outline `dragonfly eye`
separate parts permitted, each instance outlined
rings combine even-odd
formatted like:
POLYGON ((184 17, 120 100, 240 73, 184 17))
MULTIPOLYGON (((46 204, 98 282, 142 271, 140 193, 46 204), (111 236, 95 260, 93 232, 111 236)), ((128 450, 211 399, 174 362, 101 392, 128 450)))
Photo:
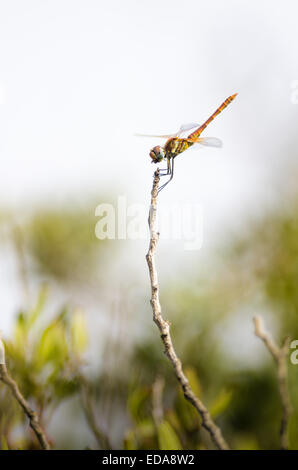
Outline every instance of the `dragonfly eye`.
POLYGON ((153 163, 157 163, 161 161, 165 158, 165 152, 163 148, 159 146, 155 146, 150 152, 150 156, 152 160, 153 163))

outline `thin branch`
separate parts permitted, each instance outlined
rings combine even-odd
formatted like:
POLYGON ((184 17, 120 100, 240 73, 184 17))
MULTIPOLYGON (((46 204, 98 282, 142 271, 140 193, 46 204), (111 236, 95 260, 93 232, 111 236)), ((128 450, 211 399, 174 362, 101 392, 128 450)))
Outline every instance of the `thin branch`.
POLYGON ((152 294, 151 299, 151 304, 153 312, 153 319, 159 329, 161 334, 161 338, 165 348, 165 353, 173 366, 174 372, 183 390, 185 398, 196 408, 202 419, 202 425, 210 434, 214 442, 219 449, 225 450, 229 449, 228 445, 223 437, 220 429, 213 421, 208 410, 194 393, 190 385, 188 380, 183 371, 182 364, 174 349, 170 332, 170 323, 163 319, 161 309, 159 298, 159 288, 158 279, 155 262, 155 252, 159 237, 159 233, 156 230, 157 199, 158 195, 158 189, 160 177, 159 169, 155 172, 151 196, 151 203, 148 222, 150 231, 150 240, 149 249, 146 258, 149 270, 152 294))
POLYGON ((5 356, 4 345, 0 337, 0 379, 3 383, 7 385, 11 392, 22 408, 25 414, 29 419, 30 426, 35 434, 43 450, 50 450, 50 445, 48 441, 45 433, 39 422, 38 416, 36 412, 32 409, 26 399, 22 395, 16 382, 12 379, 7 370, 5 362, 5 356))
POLYGON ((112 449, 111 444, 108 437, 103 430, 99 428, 95 415, 94 411, 93 400, 90 388, 90 385, 85 378, 80 374, 77 378, 80 384, 81 394, 81 400, 84 413, 88 424, 98 444, 101 449, 106 450, 112 449))
POLYGON ((162 376, 158 375, 155 380, 152 387, 152 413, 154 421, 155 424, 157 428, 159 427, 163 420, 164 411, 163 410, 163 392, 165 384, 165 380, 162 376))
POLYGON ((281 449, 286 450, 288 449, 288 425, 292 410, 287 383, 287 354, 288 356, 290 338, 286 337, 280 349, 276 344, 270 333, 265 330, 264 322, 262 316, 255 316, 253 320, 255 325, 255 335, 262 339, 267 348, 270 352, 276 364, 277 368, 278 387, 282 406, 282 418, 280 430, 281 444, 281 449))

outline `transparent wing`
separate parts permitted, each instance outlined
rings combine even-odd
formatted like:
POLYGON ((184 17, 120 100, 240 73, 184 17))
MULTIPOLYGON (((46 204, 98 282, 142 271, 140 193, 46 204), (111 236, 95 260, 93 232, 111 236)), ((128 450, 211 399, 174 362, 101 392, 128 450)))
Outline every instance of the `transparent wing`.
POLYGON ((219 148, 223 146, 223 144, 221 140, 215 137, 202 137, 204 138, 190 139, 184 139, 187 140, 189 142, 194 143, 198 143, 205 146, 210 147, 214 147, 219 148))
POLYGON ((195 128, 198 128, 200 125, 196 123, 191 123, 187 124, 183 124, 176 133, 170 134, 157 135, 153 134, 146 134, 138 133, 134 134, 135 136, 144 137, 163 138, 169 138, 178 137, 182 135, 183 133, 195 128))
POLYGON ((185 124, 181 125, 181 126, 176 135, 178 136, 185 132, 190 130, 196 128, 200 127, 200 124, 196 123, 188 123, 190 124, 185 124))
POLYGON ((159 135, 145 134, 136 133, 133 135, 140 137, 145 137, 162 138, 169 138, 174 137, 178 134, 161 135, 159 135))

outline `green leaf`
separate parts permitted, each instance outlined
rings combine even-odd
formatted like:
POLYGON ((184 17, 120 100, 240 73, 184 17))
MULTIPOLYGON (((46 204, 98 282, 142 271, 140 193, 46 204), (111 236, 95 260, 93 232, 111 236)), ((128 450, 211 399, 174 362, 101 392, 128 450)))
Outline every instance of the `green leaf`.
POLYGON ((136 422, 140 419, 141 413, 144 403, 147 399, 149 395, 149 389, 146 387, 139 387, 132 391, 129 396, 128 399, 127 405, 131 415, 136 422))
POLYGON ((45 330, 42 336, 39 344, 35 352, 36 356, 36 360, 41 366, 47 363, 47 362, 51 362, 56 365, 63 365, 65 361, 68 357, 68 347, 66 341, 65 327, 61 321, 55 321, 48 326, 45 330))
POLYGON ((191 387, 194 393, 197 397, 201 397, 202 393, 201 385, 196 371, 194 367, 190 366, 187 366, 185 369, 185 374, 187 377, 189 381, 191 387))
MULTIPOLYGON (((182 390, 179 387, 178 395, 176 403, 176 411, 179 418, 182 424, 188 431, 192 431, 199 426, 200 420, 198 413, 192 405, 185 398, 182 390)), ((193 367, 189 366, 185 368, 185 374, 189 381, 190 385, 196 396, 201 397, 202 393, 201 391, 201 387, 198 376, 196 371, 193 367)))
MULTIPOLYGON (((172 410, 167 410, 167 420, 176 431, 181 431, 182 428, 181 423, 174 409, 170 409, 172 410)), ((186 399, 183 396, 184 400, 186 399)))
POLYGON ((239 434, 241 435, 237 435, 234 446, 235 450, 258 450, 260 449, 259 445, 255 436, 248 434, 239 434))
POLYGON ((137 434, 141 436, 143 438, 151 438, 155 433, 155 427, 152 419, 151 418, 147 419, 149 418, 141 420, 137 425, 137 429, 136 427, 137 434))
POLYGON ((17 317, 17 319, 14 328, 13 341, 13 345, 17 351, 24 351, 27 341, 27 333, 26 317, 24 312, 20 312, 17 317))
POLYGON ((9 450, 8 444, 5 436, 3 434, 1 437, 1 450, 9 450))
POLYGON ((80 310, 76 310, 73 314, 71 318, 71 340, 73 351, 77 354, 82 353, 86 348, 88 344, 88 337, 85 319, 84 312, 80 310))
POLYGON ((28 327, 32 327, 42 312, 47 298, 48 290, 47 286, 44 284, 41 288, 39 294, 36 305, 35 306, 33 310, 29 313, 28 320, 28 327))
POLYGON ((224 412, 228 407, 231 401, 233 396, 233 392, 230 390, 224 390, 220 392, 220 393, 213 403, 211 404, 210 409, 210 413, 213 418, 215 418, 224 412))
POLYGON ((136 432, 132 430, 127 432, 126 432, 124 440, 124 449, 127 450, 136 450, 138 449, 138 445, 135 433, 136 432))
POLYGON ((167 421, 163 421, 161 425, 159 426, 158 431, 158 435, 159 449, 162 450, 182 450, 182 446, 180 441, 177 435, 172 427, 167 421))

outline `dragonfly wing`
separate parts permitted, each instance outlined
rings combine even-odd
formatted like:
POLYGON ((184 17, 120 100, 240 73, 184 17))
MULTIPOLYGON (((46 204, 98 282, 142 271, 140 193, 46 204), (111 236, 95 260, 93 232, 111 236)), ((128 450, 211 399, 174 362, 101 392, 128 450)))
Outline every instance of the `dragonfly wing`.
POLYGON ((144 137, 163 138, 169 138, 178 137, 182 135, 183 133, 195 128, 198 128, 200 125, 196 123, 188 123, 190 124, 185 124, 181 125, 180 129, 175 133, 171 134, 164 135, 146 134, 138 133, 134 134, 135 136, 144 137))
POLYGON ((162 135, 158 135, 144 134, 136 133, 133 135, 140 137, 145 137, 162 138, 171 138, 176 136, 177 134, 162 135))
POLYGON ((185 132, 186 132, 192 129, 197 128, 201 125, 197 123, 187 123, 189 124, 185 124, 181 125, 181 126, 176 135, 179 136, 185 132))
POLYGON ((221 148, 223 146, 223 142, 218 138, 214 137, 206 137, 199 139, 200 141, 199 143, 202 145, 206 146, 211 147, 221 148))
POLYGON ((221 140, 215 137, 203 137, 205 138, 201 138, 187 139, 186 140, 191 143, 198 143, 205 146, 210 147, 214 147, 219 148, 223 146, 223 144, 221 140))

